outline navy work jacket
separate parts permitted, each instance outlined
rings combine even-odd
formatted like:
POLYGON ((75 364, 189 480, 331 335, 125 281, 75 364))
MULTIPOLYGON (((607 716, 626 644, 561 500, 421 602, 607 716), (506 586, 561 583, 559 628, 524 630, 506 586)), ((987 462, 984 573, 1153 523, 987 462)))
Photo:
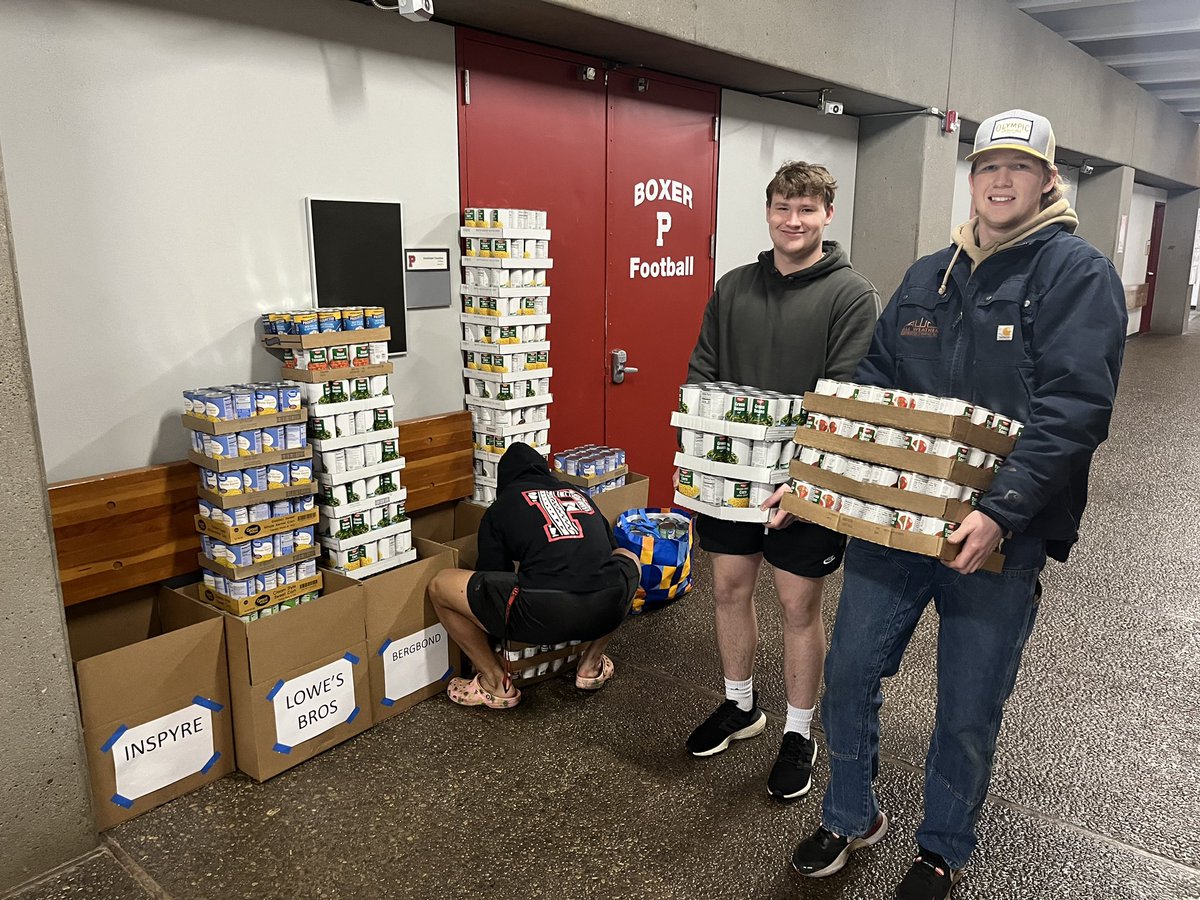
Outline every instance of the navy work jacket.
POLYGON ((1087 496, 1088 473, 1094 451, 1107 437, 1123 354, 1128 318, 1121 282, 1111 262, 1090 244, 1052 223, 1018 244, 995 253, 972 270, 967 253, 960 253, 942 295, 938 291, 954 253, 953 246, 918 260, 908 271, 877 325, 870 349, 854 376, 859 383, 956 398, 980 405, 1026 424, 1013 452, 1001 465, 979 508, 1009 532, 1045 538, 1049 555, 1064 561, 1076 539, 1087 496))

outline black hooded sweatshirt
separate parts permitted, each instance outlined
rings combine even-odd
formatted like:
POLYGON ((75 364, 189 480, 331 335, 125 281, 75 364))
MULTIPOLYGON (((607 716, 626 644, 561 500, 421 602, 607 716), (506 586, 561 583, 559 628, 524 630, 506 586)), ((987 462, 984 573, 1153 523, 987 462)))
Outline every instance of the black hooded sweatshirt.
POLYGON ((515 443, 503 454, 497 470, 497 498, 482 517, 478 538, 477 571, 514 571, 514 563, 519 563, 518 582, 522 588, 560 590, 575 593, 590 593, 606 586, 599 581, 600 570, 617 546, 609 523, 585 493, 553 477, 543 456, 527 444, 515 443))

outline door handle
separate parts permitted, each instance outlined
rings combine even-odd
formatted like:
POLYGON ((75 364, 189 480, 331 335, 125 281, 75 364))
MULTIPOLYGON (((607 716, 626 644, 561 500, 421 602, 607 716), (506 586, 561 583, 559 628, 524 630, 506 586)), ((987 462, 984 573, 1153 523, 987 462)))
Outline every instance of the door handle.
POLYGON ((637 373, 639 368, 626 365, 627 357, 626 351, 622 350, 614 350, 610 352, 610 373, 612 383, 617 384, 623 383, 627 374, 637 373))

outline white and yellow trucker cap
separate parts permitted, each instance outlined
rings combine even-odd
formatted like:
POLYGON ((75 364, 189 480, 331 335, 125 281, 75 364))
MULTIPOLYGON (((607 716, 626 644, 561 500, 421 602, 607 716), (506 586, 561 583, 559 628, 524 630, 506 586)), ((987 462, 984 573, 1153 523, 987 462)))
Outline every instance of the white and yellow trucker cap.
POLYGON ((1022 109, 1013 109, 988 118, 980 126, 976 134, 973 152, 966 157, 967 161, 972 161, 987 150, 1007 149, 1025 152, 1053 165, 1056 146, 1054 134, 1049 120, 1042 116, 1022 109))

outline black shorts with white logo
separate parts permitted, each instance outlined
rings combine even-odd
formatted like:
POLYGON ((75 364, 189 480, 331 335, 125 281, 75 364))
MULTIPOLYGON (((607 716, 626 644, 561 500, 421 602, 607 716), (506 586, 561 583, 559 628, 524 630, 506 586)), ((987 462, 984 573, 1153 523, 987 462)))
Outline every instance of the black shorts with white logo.
POLYGON ((517 581, 516 573, 492 572, 477 572, 469 579, 466 592, 471 611, 490 635, 530 644, 551 644, 569 641, 591 641, 613 632, 627 615, 640 581, 640 567, 626 556, 614 556, 603 565, 596 579, 597 590, 585 594, 542 588, 521 588, 515 601, 505 631, 505 616, 508 599, 517 581))
POLYGON ((783 529, 765 529, 762 524, 726 521, 700 514, 697 521, 697 530, 700 547, 708 552, 735 555, 750 555, 762 553, 765 560, 776 568, 802 577, 819 578, 836 571, 841 565, 846 543, 845 536, 810 522, 798 521, 783 529))

